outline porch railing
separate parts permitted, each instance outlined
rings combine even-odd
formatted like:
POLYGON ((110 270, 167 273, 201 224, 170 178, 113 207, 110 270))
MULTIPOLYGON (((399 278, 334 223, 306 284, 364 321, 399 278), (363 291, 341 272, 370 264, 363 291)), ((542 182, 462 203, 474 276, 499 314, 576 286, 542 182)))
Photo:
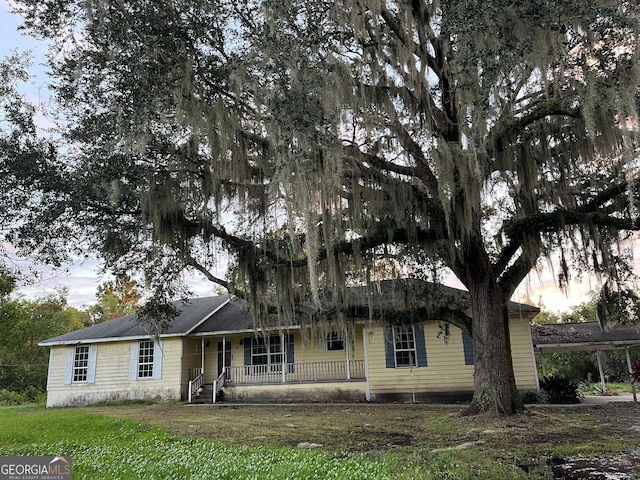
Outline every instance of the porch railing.
POLYGON ((188 400, 190 404, 195 395, 199 390, 202 386, 204 381, 203 369, 201 368, 190 369, 190 377, 188 389, 188 400))
POLYGON ((213 392, 212 403, 216 403, 217 398, 218 394, 222 389, 223 388, 225 383, 226 373, 224 370, 214 382, 213 387, 213 392))
POLYGON ((295 363, 287 364, 253 365, 226 367, 226 381, 233 384, 262 383, 303 382, 360 379, 365 379, 364 360, 349 360, 349 366, 346 361, 318 362, 295 363), (284 375, 282 371, 283 365, 285 370, 284 375))

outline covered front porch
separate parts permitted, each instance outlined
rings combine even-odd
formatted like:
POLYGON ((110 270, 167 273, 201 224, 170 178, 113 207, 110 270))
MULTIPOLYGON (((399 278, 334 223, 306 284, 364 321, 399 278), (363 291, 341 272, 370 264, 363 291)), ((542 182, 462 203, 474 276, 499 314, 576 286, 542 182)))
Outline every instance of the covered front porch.
POLYGON ((191 403, 215 403, 224 399, 244 397, 251 391, 251 398, 259 398, 261 393, 271 392, 268 399, 283 398, 305 401, 326 400, 332 390, 341 400, 346 396, 350 399, 364 397, 366 377, 366 364, 360 342, 330 339, 325 343, 321 342, 313 344, 302 342, 299 332, 281 333, 262 337, 237 335, 193 338, 185 340, 185 358, 189 358, 187 401, 191 403), (291 387, 294 385, 306 385, 306 387, 291 387), (303 395, 291 395, 296 392, 303 395))
MULTIPOLYGON (((245 386, 249 387, 284 384, 308 384, 329 383, 334 384, 356 382, 365 383, 364 360, 350 360, 348 361, 338 361, 316 362, 284 364, 277 368, 266 368, 262 366, 235 366, 224 367, 224 371, 214 380, 213 384, 204 384, 204 372, 202 368, 191 369, 190 375, 188 403, 198 402, 215 403, 220 400, 220 393, 223 388, 241 387, 245 386)), ((334 388, 348 388, 343 385, 334 388)), ((364 385, 361 390, 364 394, 364 385)))

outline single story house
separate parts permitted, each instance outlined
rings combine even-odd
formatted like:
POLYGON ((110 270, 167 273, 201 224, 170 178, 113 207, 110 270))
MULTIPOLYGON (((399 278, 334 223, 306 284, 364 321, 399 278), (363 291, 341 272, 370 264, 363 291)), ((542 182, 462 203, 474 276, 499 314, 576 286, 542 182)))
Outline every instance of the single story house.
MULTIPOLYGON (((355 319, 351 331, 330 331, 311 342, 299 325, 257 334, 252 318, 228 296, 214 296, 175 303, 179 313, 159 336, 151 336, 133 314, 43 341, 40 346, 51 347, 47 389, 47 406, 82 405, 105 401, 148 399, 196 402, 236 401, 409 401, 469 399, 473 391, 474 358, 471 337, 456 327, 450 327, 447 335, 443 335, 442 322, 415 318, 411 322, 398 325, 367 319, 355 319)), ((512 302, 509 307, 512 353, 517 386, 520 390, 539 389, 529 321, 540 311, 536 307, 512 302)), ((458 297, 466 293, 456 289, 458 297)))

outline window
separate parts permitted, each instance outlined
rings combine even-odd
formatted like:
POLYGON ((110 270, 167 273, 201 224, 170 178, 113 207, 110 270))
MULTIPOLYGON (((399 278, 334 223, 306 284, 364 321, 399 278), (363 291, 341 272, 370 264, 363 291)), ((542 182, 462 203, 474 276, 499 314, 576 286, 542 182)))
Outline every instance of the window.
POLYGON ((335 332, 333 332, 329 334, 328 333, 326 342, 327 346, 327 351, 340 351, 344 350, 344 340, 335 332))
POLYGON ((267 338, 263 337, 251 337, 251 365, 255 366, 254 373, 271 373, 282 372, 283 352, 280 336, 274 335, 267 338))
POLYGON ((417 357, 414 330, 414 326, 398 326, 393 328, 394 341, 395 359, 396 367, 400 367, 417 366, 417 357))
POLYGON ((97 350, 97 345, 83 345, 69 346, 67 350, 67 358, 65 374, 65 384, 73 384, 94 383, 95 379, 97 350))
POLYGON ((284 334, 282 335, 274 335, 267 337, 247 337, 242 340, 244 347, 244 355, 245 375, 254 375, 273 374, 278 373, 282 374, 283 362, 287 365, 286 369, 286 373, 294 373, 295 368, 294 347, 294 338, 292 334, 284 334))
POLYGON ((88 375, 89 359, 89 346, 88 345, 84 346, 75 346, 73 367, 72 382, 75 383, 87 382, 88 375))
POLYGON ((339 351, 344 350, 344 343, 343 336, 337 332, 332 332, 327 334, 326 345, 327 343, 327 351, 339 351))
POLYGON ((141 341, 139 344, 138 369, 138 378, 153 378, 154 354, 154 341, 141 341))
POLYGON ((387 325, 384 329, 385 359, 386 368, 421 367, 427 367, 427 352, 423 324, 409 325, 395 326, 387 325))
POLYGON ((328 333, 323 337, 320 338, 318 342, 318 352, 337 351, 343 351, 345 348, 345 343, 343 334, 333 331, 328 333))
POLYGON ((162 353, 162 341, 144 340, 131 342, 130 369, 129 381, 146 380, 157 380, 161 379, 163 354, 162 353))

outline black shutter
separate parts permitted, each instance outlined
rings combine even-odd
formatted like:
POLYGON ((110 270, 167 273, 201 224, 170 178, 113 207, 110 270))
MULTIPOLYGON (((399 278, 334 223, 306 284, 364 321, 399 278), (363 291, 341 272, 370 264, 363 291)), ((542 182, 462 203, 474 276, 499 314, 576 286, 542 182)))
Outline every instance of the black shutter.
POLYGON ((417 363, 417 367, 427 367, 427 358, 426 345, 424 333, 424 324, 419 324, 414 326, 415 342, 416 347, 417 363))
POLYGON ((463 349, 464 353, 465 365, 474 365, 474 354, 473 341, 471 336, 467 332, 463 331, 462 332, 463 349))
POLYGON ((393 331, 391 326, 384 326, 384 340, 385 350, 386 368, 395 368, 395 348, 393 336, 393 331))
POLYGON ((251 365, 252 361, 251 357, 252 349, 252 341, 253 337, 246 337, 244 340, 244 366, 251 365))

